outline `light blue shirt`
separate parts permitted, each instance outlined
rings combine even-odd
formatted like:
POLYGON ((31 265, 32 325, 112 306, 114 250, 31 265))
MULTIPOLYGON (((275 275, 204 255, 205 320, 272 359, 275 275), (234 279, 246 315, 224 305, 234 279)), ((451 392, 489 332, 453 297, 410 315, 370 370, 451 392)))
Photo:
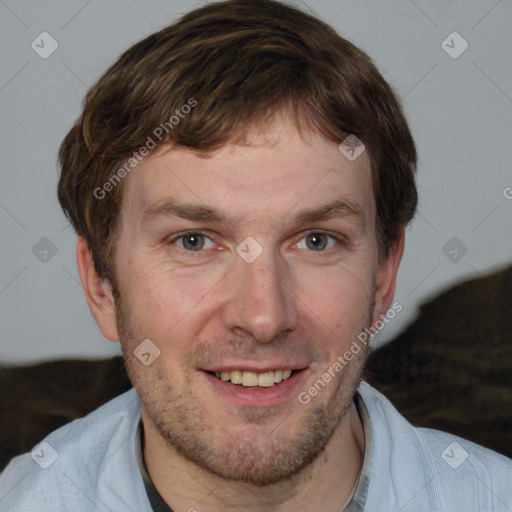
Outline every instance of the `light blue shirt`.
MULTIPOLYGON (((371 427, 371 453, 365 453, 365 459, 370 461, 369 479, 365 479, 367 486, 364 512, 510 512, 512 508, 512 460, 461 438, 440 431, 414 427, 404 419, 385 397, 363 381, 357 389, 367 411, 371 427)), ((140 418, 140 403, 136 392, 132 389, 101 407, 84 418, 74 421, 50 434, 29 453, 14 458, 0 476, 0 512, 112 511, 152 512, 136 457, 137 431, 140 418)))

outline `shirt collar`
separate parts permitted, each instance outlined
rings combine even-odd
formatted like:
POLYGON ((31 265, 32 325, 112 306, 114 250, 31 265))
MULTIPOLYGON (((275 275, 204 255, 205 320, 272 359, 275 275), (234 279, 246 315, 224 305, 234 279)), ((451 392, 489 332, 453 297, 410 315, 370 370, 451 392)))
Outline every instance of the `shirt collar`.
MULTIPOLYGON (((370 482, 371 462, 373 450, 373 436, 371 423, 368 411, 362 397, 359 392, 356 392, 353 400, 363 428, 364 435, 363 458, 363 462, 358 481, 352 495, 342 507, 339 512, 363 512, 366 502, 370 482)), ((142 420, 140 420, 138 425, 136 437, 136 454, 137 462, 148 496, 150 502, 154 512, 173 512, 172 510, 163 499, 150 478, 142 453, 142 420)))

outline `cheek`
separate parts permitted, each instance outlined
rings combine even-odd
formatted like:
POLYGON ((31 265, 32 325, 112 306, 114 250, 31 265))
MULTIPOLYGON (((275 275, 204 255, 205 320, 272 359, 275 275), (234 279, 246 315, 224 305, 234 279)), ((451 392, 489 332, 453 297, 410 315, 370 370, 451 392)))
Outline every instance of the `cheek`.
POLYGON ((360 267, 358 272, 341 268, 332 272, 302 280, 303 288, 302 296, 305 297, 304 303, 313 314, 308 314, 312 321, 323 325, 328 337, 336 344, 348 342, 362 330, 366 327, 369 320, 369 310, 372 303, 372 285, 371 274, 360 267))
POLYGON ((123 303, 130 319, 131 324, 137 331, 142 336, 159 341, 162 350, 176 338, 187 339, 188 330, 194 326, 189 325, 188 320, 194 317, 194 313, 203 307, 203 298, 212 287, 206 280, 193 275, 183 275, 177 269, 171 270, 156 266, 152 267, 135 267, 130 270, 130 278, 126 291, 123 295, 123 303))
POLYGON ((132 305, 132 320, 136 326, 144 326, 157 339, 163 339, 174 329, 189 310, 189 302, 184 294, 171 286, 166 286, 166 282, 162 280, 153 280, 147 279, 135 288, 139 291, 132 296, 133 300, 132 305))

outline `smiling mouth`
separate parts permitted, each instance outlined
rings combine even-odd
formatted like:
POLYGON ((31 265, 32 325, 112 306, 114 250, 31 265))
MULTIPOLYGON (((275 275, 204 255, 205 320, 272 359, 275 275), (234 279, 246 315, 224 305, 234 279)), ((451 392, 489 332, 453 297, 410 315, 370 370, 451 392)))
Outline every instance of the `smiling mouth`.
POLYGON ((241 387, 264 388, 272 387, 277 385, 293 376, 299 370, 281 369, 259 373, 248 371, 235 370, 219 372, 210 371, 206 372, 225 382, 241 387))

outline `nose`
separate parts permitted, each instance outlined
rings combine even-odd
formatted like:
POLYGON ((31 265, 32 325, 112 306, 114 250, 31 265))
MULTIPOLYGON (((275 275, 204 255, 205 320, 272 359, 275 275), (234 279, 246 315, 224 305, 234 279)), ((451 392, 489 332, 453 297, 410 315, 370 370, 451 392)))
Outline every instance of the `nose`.
POLYGON ((248 263, 241 258, 237 258, 226 285, 229 290, 223 313, 223 323, 225 328, 233 332, 242 330, 249 334, 260 343, 268 343, 275 339, 282 331, 295 330, 298 326, 298 314, 295 294, 291 291, 292 286, 290 274, 284 263, 278 260, 277 256, 264 252, 254 262, 248 263))

